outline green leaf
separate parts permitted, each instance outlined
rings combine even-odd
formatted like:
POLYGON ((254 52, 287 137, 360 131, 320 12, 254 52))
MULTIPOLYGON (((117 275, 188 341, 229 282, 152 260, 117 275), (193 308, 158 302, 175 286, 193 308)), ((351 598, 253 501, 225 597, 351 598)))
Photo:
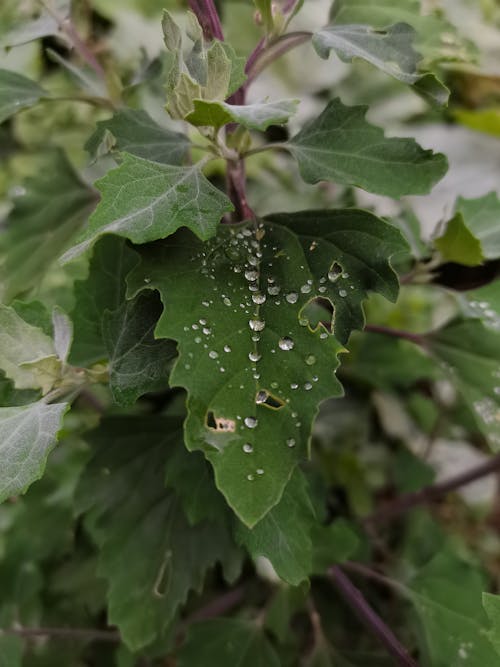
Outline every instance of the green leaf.
POLYGON ((355 553, 359 546, 359 539, 348 522, 343 519, 338 519, 328 526, 323 526, 316 524, 313 528, 311 536, 313 549, 312 554, 312 573, 319 575, 324 575, 328 568, 334 564, 343 562, 349 559, 355 553))
MULTIPOLYGON (((179 358, 169 379, 172 385, 185 387, 189 394, 185 436, 188 450, 202 449, 214 467, 217 485, 242 521, 252 527, 278 502, 297 462, 307 454, 311 425, 319 402, 329 396, 342 394, 334 374, 341 345, 321 326, 311 330, 302 311, 317 294, 318 285, 298 236, 284 227, 269 223, 254 230, 250 224, 236 226, 220 226, 217 238, 204 245, 185 230, 158 246, 141 248, 142 262, 129 276, 130 293, 147 287, 159 289, 165 309, 156 329, 156 336, 178 340, 179 358)), ((334 257, 322 258, 325 278, 334 257)))
POLYGON ((231 105, 224 102, 213 102, 201 100, 194 100, 194 111, 185 118, 192 124, 198 126, 211 126, 219 128, 229 123, 238 123, 250 129, 264 130, 272 124, 284 124, 296 111, 298 100, 283 100, 275 102, 244 105, 231 105))
POLYGON ((254 0, 254 3, 261 17, 262 23, 265 29, 266 34, 272 34, 274 27, 274 22, 272 0, 254 0))
POLYGON ((474 290, 468 291, 464 296, 467 300, 467 314, 480 318, 485 326, 496 331, 500 331, 500 282, 497 280, 488 285, 474 290))
POLYGON ((0 502, 11 496, 24 493, 31 484, 42 476, 48 455, 56 443, 58 431, 61 429, 63 417, 68 408, 68 403, 46 404, 43 400, 19 407, 0 408, 0 455, 2 462, 0 473, 0 502))
POLYGON ((246 57, 237 56, 235 51, 231 45, 226 42, 221 42, 227 56, 231 62, 231 73, 228 87, 227 96, 230 96, 244 84, 247 78, 245 71, 246 61, 246 57))
POLYGON ((286 144, 298 161, 302 178, 309 183, 315 183, 321 180, 331 180, 341 184, 357 186, 368 191, 395 197, 410 194, 426 194, 447 171, 447 161, 444 155, 422 149, 413 139, 401 138, 385 138, 383 130, 367 123, 364 117, 367 110, 367 106, 345 107, 338 98, 330 102, 320 116, 306 126, 286 144))
POLYGON ((403 23, 398 23, 384 29, 376 29, 369 25, 332 25, 326 27, 313 35, 313 45, 320 56, 325 59, 329 58, 330 51, 334 50, 341 59, 350 63, 354 57, 365 60, 384 72, 404 83, 416 86, 417 91, 436 100, 441 103, 446 103, 449 95, 449 90, 432 74, 423 74, 417 70, 421 56, 413 48, 412 44, 416 35, 415 31, 410 25, 403 23))
POLYGON ((101 201, 89 221, 88 227, 84 231, 78 244, 65 253, 61 261, 69 261, 86 250, 103 234, 115 234, 129 239, 135 243, 144 243, 167 237, 182 226, 188 227, 203 241, 214 235, 223 214, 234 209, 229 199, 206 179, 199 166, 180 167, 161 164, 123 153, 123 163, 116 169, 112 170, 96 183, 102 195, 101 201))
POLYGON ((47 152, 41 169, 33 176, 26 179, 23 184, 23 193, 14 199, 14 207, 4 223, 4 229, 0 235, 0 296, 4 301, 8 301, 20 294, 38 285, 47 270, 67 246, 69 241, 80 228, 95 201, 95 195, 79 178, 62 151, 53 150, 47 152))
POLYGON ((96 243, 90 263, 88 277, 84 280, 76 281, 74 287, 75 305, 71 315, 74 325, 74 339, 70 355, 71 364, 88 367, 107 358, 108 352, 103 336, 102 325, 105 312, 118 310, 125 300, 126 283, 125 278, 139 260, 139 256, 129 247, 124 239, 114 236, 105 236, 96 243))
POLYGON ((107 418, 89 437, 96 450, 80 483, 77 495, 77 509, 87 513, 86 524, 99 548, 99 574, 108 581, 108 622, 118 625, 124 641, 131 650, 136 651, 163 636, 191 590, 200 590, 207 570, 218 560, 224 561, 233 548, 227 530, 220 524, 206 521, 191 527, 187 521, 179 498, 164 486, 165 470, 175 447, 183 447, 181 425, 177 419, 150 416, 107 418), (141 493, 130 493, 135 487, 141 493))
POLYGON ((162 163, 174 165, 179 165, 184 162, 188 154, 190 143, 188 138, 183 134, 166 129, 157 124, 144 110, 123 109, 116 113, 111 119, 98 122, 96 130, 85 144, 85 148, 93 158, 103 154, 101 147, 104 143, 107 147, 127 152, 135 156, 162 163))
POLYGON ((17 389, 41 388, 45 394, 50 389, 59 376, 61 363, 56 354, 53 341, 40 329, 27 323, 18 315, 14 309, 0 304, 0 368, 5 371, 7 377, 12 378, 17 389))
POLYGON ((207 665, 216 665, 220 667, 277 667, 281 664, 278 656, 259 625, 245 620, 227 619, 213 619, 204 622, 193 624, 189 629, 186 641, 178 655, 178 661, 179 667, 207 667, 207 665))
POLYGON ((302 473, 296 471, 287 486, 279 503, 273 507, 257 525, 250 529, 241 523, 236 524, 235 531, 237 541, 246 547, 254 559, 263 556, 268 559, 279 576, 292 585, 298 585, 312 573, 312 550, 311 531, 316 521, 314 511, 308 493, 306 481, 302 473))
POLYGON ((367 24, 379 30, 398 22, 402 22, 411 25, 417 32, 416 44, 419 51, 424 55, 426 67, 440 61, 467 61, 473 59, 477 53, 476 48, 457 34, 457 29, 443 17, 443 13, 429 12, 423 13, 420 0, 336 0, 331 11, 330 17, 336 25, 347 24, 367 24))
POLYGON ((427 340, 430 351, 441 361, 444 369, 471 409, 479 429, 485 435, 494 450, 500 450, 500 362, 499 358, 500 342, 500 332, 486 328, 480 320, 465 320, 457 319, 432 334, 427 340))
POLYGON ((340 343, 346 344, 352 329, 364 329, 364 319, 362 303, 370 291, 378 292, 394 303, 400 290, 398 278, 390 263, 392 256, 407 251, 407 245, 399 230, 366 211, 351 209, 325 211, 304 211, 271 215, 267 218, 270 222, 286 226, 298 235, 312 273, 319 286, 316 296, 330 300, 334 308, 333 331, 340 343))
POLYGON ((162 305, 156 294, 147 293, 139 295, 131 301, 124 301, 116 311, 105 311, 103 322, 103 338, 108 350, 110 385, 113 397, 118 404, 124 406, 132 405, 138 397, 148 392, 159 391, 168 387, 168 376, 172 360, 176 353, 175 346, 171 341, 155 340, 153 331, 162 312, 162 305))
POLYGON ((24 649, 24 646, 22 638, 7 634, 5 635, 0 635, 0 667, 22 667, 22 661, 24 649))
POLYGON ((448 553, 438 553, 417 575, 411 582, 410 597, 414 605, 423 630, 425 663, 437 667, 449 667, 493 665, 497 662, 498 657, 486 636, 487 619, 481 604, 483 581, 479 573, 468 564, 448 553))
POLYGON ((484 257, 489 260, 494 260, 500 258, 500 201, 496 192, 492 192, 484 196, 476 199, 469 199, 459 198, 456 205, 456 212, 462 215, 465 224, 468 229, 481 243, 484 257))
POLYGON ((500 656, 500 596, 487 593, 482 593, 482 604, 488 618, 492 626, 487 634, 496 651, 500 656))
POLYGON ((434 240, 434 245, 446 261, 455 262, 467 266, 476 266, 481 264, 484 260, 483 249, 481 241, 471 232, 469 227, 465 223, 462 214, 457 213, 447 222, 445 230, 443 234, 434 240))
POLYGON ((24 76, 12 71, 0 69, 0 123, 21 110, 32 106, 48 94, 37 83, 24 76))

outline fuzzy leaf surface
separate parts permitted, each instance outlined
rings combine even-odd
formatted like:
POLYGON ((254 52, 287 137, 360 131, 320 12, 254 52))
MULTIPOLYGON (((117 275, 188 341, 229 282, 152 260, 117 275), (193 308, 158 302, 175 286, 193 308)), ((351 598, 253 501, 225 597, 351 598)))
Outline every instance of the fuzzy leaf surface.
POLYGON ((62 418, 68 407, 68 403, 46 404, 43 400, 19 407, 0 408, 0 455, 2 463, 0 470, 0 503, 10 496, 21 494, 25 492, 29 485, 42 476, 48 454, 56 444, 57 434, 62 425, 62 418))
POLYGON ((411 138, 386 138, 382 129, 370 124, 365 120, 366 106, 346 107, 338 98, 331 101, 320 115, 308 124, 286 144, 298 162, 301 175, 307 183, 316 183, 322 180, 330 180, 341 184, 357 186, 367 191, 394 197, 412 194, 427 194, 447 171, 447 161, 444 155, 423 149, 411 138))
POLYGON ((219 524, 204 521, 191 528, 184 514, 181 501, 164 483, 166 466, 174 448, 183 447, 181 425, 178 419, 158 417, 119 417, 106 419, 88 438, 95 447, 95 453, 84 474, 77 493, 78 511, 87 513, 86 524, 100 549, 99 572, 107 581, 109 621, 117 625, 126 644, 131 650, 136 651, 164 635, 176 614, 178 607, 184 603, 190 590, 200 590, 206 571, 218 560, 224 560, 233 548, 227 531, 219 524), (135 488, 140 489, 140 493, 130 492, 135 488))
POLYGON ((262 630, 257 624, 242 620, 220 618, 194 624, 190 629, 185 643, 179 654, 179 667, 205 667, 209 665, 216 665, 220 667, 267 667, 279 667, 280 663, 278 656, 262 630))
POLYGON ((194 100, 194 110, 186 119, 195 126, 211 126, 219 128, 229 123, 238 123, 249 129, 264 130, 272 124, 284 124, 297 111, 298 100, 283 100, 275 102, 250 104, 246 105, 233 105, 223 102, 199 100, 194 100))
POLYGON ((108 132, 114 139, 114 148, 120 151, 124 151, 133 155, 157 162, 174 165, 179 165, 183 163, 188 153, 190 143, 187 137, 180 133, 169 130, 160 126, 143 110, 125 109, 116 113, 111 119, 98 122, 96 130, 88 140, 85 147, 94 159, 100 152, 100 148, 108 132))
POLYGON ((0 123, 21 110, 32 106, 47 94, 37 83, 26 77, 10 70, 0 69, 0 123))
POLYGON ((213 236, 223 214, 233 209, 230 200, 207 180, 198 166, 180 167, 162 164, 124 153, 123 162, 118 168, 112 170, 96 183, 102 197, 78 243, 63 256, 62 261, 69 261, 89 248, 103 234, 116 234, 139 244, 163 238, 173 233, 180 227, 185 226, 192 230, 200 239, 205 240, 213 236))
POLYGON ((122 406, 132 405, 138 397, 148 392, 159 391, 168 387, 168 377, 171 363, 176 353, 175 346, 172 341, 154 339, 154 329, 163 309, 157 294, 152 293, 142 293, 132 300, 124 301, 116 311, 106 311, 103 318, 103 338, 108 350, 109 362, 110 387, 115 401, 122 406))
POLYGON ((34 175, 26 179, 23 184, 23 194, 14 198, 14 206, 6 220, 0 238, 0 297, 7 302, 37 285, 49 267, 67 246, 70 240, 81 227, 87 214, 95 201, 95 195, 89 187, 81 181, 62 151, 47 151, 45 166, 34 175))
POLYGON ((500 332, 488 328, 478 319, 458 320, 452 322, 431 335, 428 339, 429 348, 434 355, 443 362, 443 367, 471 409, 479 429, 488 440, 492 448, 498 451, 500 446, 500 332))

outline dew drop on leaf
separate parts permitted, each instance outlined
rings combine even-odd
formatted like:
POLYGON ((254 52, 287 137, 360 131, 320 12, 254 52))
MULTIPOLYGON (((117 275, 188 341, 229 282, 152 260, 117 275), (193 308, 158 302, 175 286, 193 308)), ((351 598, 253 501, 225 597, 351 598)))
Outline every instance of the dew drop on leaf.
POLYGON ((291 304, 295 304, 297 302, 298 298, 298 293, 296 292, 290 292, 285 297, 287 302, 291 304))
POLYGON ((251 351, 248 356, 250 361, 254 362, 258 362, 261 358, 261 354, 256 351, 251 351))
POLYGON ((279 341, 278 345, 281 350, 285 351, 289 351, 293 349, 294 345, 294 341, 289 337, 284 337, 279 340, 279 341))
POLYGON ((265 320, 251 319, 249 322, 250 329, 257 332, 262 331, 265 327, 265 320))
POLYGON ((334 262, 331 267, 328 273, 328 278, 330 282, 334 282, 338 280, 342 274, 342 267, 336 262, 334 262))
POLYGON ((288 438, 286 441, 286 443, 289 448, 293 448, 295 446, 296 442, 294 438, 288 438))
POLYGON ((249 443, 245 443, 242 448, 245 453, 251 453, 253 452, 253 448, 252 444, 249 443))
POLYGON ((244 419, 244 423, 247 428, 251 428, 251 429, 255 428, 258 424, 258 420, 254 417, 249 416, 251 417, 245 417, 244 419))

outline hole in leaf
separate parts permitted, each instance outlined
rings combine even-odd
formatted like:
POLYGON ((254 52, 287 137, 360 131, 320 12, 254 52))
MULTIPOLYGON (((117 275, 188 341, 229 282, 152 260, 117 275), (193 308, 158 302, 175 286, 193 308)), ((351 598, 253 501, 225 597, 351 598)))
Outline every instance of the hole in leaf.
POLYGON ((327 331, 331 333, 333 329, 333 321, 335 309, 333 304, 329 298, 323 297, 313 297, 309 302, 304 305, 299 314, 299 321, 303 321, 312 331, 316 331, 321 324, 327 331))
POLYGON ((212 411, 208 411, 206 418, 206 426, 211 430, 220 433, 235 432, 236 428, 236 424, 234 420, 229 419, 222 417, 216 417, 212 411))
POLYGON ((283 400, 273 395, 269 392, 264 389, 258 391, 256 395, 255 402, 259 405, 263 405, 271 409, 278 410, 282 408, 286 404, 283 400))

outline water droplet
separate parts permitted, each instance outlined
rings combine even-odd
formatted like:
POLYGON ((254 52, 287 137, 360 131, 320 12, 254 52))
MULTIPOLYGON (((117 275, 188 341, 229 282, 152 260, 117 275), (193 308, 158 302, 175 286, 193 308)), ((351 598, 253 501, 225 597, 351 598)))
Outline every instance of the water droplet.
POLYGON ((290 386, 292 390, 294 390, 298 389, 298 384, 296 383, 291 383, 291 385, 290 386))
POLYGON ((287 302, 291 304, 295 304, 297 302, 298 298, 298 293, 294 292, 290 292, 285 297, 287 302))
POLYGON ((232 304, 231 301, 228 297, 224 297, 223 300, 224 305, 229 306, 233 305, 232 304))
POLYGON ((281 350, 286 351, 292 350, 294 346, 294 341, 289 337, 284 337, 279 340, 279 341, 278 345, 281 350))
POLYGON ((300 291, 305 294, 310 293, 312 289, 311 285, 307 284, 305 284, 301 286, 300 291))
POLYGON ((202 330, 204 335, 210 335, 211 333, 211 329, 208 327, 204 327, 202 330))
POLYGON ((289 448, 293 448, 295 446, 296 442, 294 438, 288 438, 286 441, 286 443, 289 448))
POLYGON ((334 262, 331 267, 328 273, 328 278, 331 282, 335 282, 338 280, 342 273, 342 267, 336 262, 334 262))
POLYGON ((192 326, 193 331, 194 330, 198 330, 199 328, 198 324, 194 323, 192 326))
POLYGON ((205 319, 200 319, 199 322, 202 326, 206 326, 207 322, 205 319))
POLYGON ((253 331, 258 331, 256 332, 262 331, 265 327, 265 320, 251 319, 249 322, 250 329, 253 331))
POLYGON ((342 297, 346 297, 347 295, 347 291, 343 289, 340 289, 339 292, 339 296, 342 297))
POLYGON ((311 354, 307 356, 305 360, 305 363, 310 366, 315 364, 316 362, 316 357, 313 355, 311 354))
POLYGON ((251 429, 255 428, 258 424, 258 420, 254 417, 245 417, 244 419, 244 423, 246 427, 251 429))
POLYGON ((253 294, 252 295, 252 300, 255 304, 260 305, 266 302, 266 295, 261 293, 255 293, 253 294))
POLYGON ((209 305, 210 305, 208 301, 202 301, 202 305, 205 307, 209 307, 209 305))
POLYGON ((201 337, 197 336, 197 338, 196 336, 194 340, 197 344, 201 343, 201 339, 202 341, 201 337))
POLYGON ((215 359, 218 358, 218 354, 217 352, 212 350, 212 351, 209 352, 209 356, 211 359, 215 359))
POLYGON ((323 340, 328 338, 328 333, 323 331, 323 332, 320 333, 320 339, 322 339, 323 340))
POLYGON ((280 386, 279 385, 278 382, 274 381, 272 382, 271 383, 271 388, 276 389, 280 386))
POLYGON ((261 390, 257 393, 255 401, 258 405, 259 404, 265 403, 268 396, 268 392, 264 390, 261 390))
POLYGON ((231 348, 228 344, 224 345, 224 352, 229 353, 231 352, 231 348))
POLYGON ((247 476, 247 480, 249 481, 253 481, 254 480, 254 476, 252 474, 248 474, 247 476))
POLYGON ((304 385, 304 389, 307 391, 311 390, 312 388, 312 384, 310 382, 306 382, 304 385))
POLYGON ((257 270, 252 269, 249 269, 245 270, 244 275, 247 281, 255 281, 257 280, 259 275, 257 270))
POLYGON ((151 283, 151 278, 145 277, 144 279, 144 283, 148 284, 151 283))
POLYGON ((222 374, 223 373, 225 372, 225 368, 224 367, 220 367, 219 370, 222 374))
POLYGON ((263 475, 264 473, 264 469, 260 468, 259 467, 256 471, 257 474, 259 475, 263 475))
POLYGON ((308 326, 309 322, 309 320, 305 317, 300 317, 299 320, 299 325, 302 326, 308 326))
POLYGON ((256 351, 253 351, 248 354, 248 356, 249 360, 253 362, 258 362, 261 358, 261 354, 256 351))
POLYGON ((269 295, 274 296, 278 295, 280 291, 281 288, 277 285, 272 285, 268 287, 268 291, 269 295))
POLYGON ((251 453, 253 452, 253 448, 252 444, 249 443, 245 443, 242 448, 245 453, 251 453))

